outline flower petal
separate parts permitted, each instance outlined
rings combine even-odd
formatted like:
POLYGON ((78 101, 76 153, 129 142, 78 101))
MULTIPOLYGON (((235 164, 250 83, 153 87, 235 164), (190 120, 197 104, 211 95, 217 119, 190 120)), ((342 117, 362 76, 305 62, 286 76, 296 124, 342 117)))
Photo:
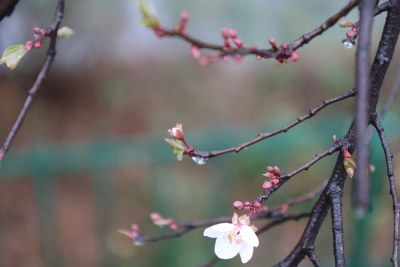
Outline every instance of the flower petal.
POLYGON ((247 226, 248 225, 243 225, 241 228, 241 236, 243 240, 245 243, 254 247, 256 247, 259 245, 259 241, 257 236, 251 227, 247 226))
POLYGON ((247 263, 251 258, 253 254, 253 246, 246 244, 244 244, 240 250, 239 253, 242 263, 247 263))
POLYGON ((207 237, 213 238, 217 238, 223 234, 230 231, 234 228, 234 225, 229 223, 219 223, 221 224, 217 224, 205 229, 203 235, 207 237))
POLYGON ((219 259, 230 259, 234 257, 238 254, 240 249, 241 249, 242 245, 239 245, 235 242, 231 242, 233 241, 229 240, 227 235, 223 235, 219 237, 218 237, 215 244, 215 253, 219 259))

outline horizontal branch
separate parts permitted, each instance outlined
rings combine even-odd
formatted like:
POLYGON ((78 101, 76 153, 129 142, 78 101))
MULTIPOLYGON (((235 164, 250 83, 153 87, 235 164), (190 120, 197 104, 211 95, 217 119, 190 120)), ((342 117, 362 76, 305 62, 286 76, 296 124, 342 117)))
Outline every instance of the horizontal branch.
POLYGON ((201 151, 194 151, 192 155, 201 157, 208 158, 214 157, 229 153, 235 152, 237 153, 246 148, 261 141, 281 133, 285 133, 292 128, 297 125, 311 118, 315 115, 320 111, 330 105, 356 95, 355 89, 352 90, 342 95, 334 97, 330 99, 323 100, 322 104, 314 108, 310 109, 308 113, 301 116, 279 129, 266 133, 262 133, 258 135, 258 137, 242 144, 232 148, 216 151, 209 152, 201 151))

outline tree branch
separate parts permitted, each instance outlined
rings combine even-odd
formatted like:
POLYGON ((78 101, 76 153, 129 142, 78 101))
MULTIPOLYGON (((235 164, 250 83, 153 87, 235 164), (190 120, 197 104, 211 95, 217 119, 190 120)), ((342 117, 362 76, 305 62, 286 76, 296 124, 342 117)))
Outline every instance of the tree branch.
POLYGON ((206 158, 210 158, 218 156, 229 153, 235 152, 237 153, 246 148, 261 141, 281 133, 285 133, 292 128, 297 125, 311 118, 315 115, 320 111, 330 105, 348 98, 355 96, 356 92, 354 89, 342 95, 334 97, 330 99, 325 99, 322 104, 314 108, 310 109, 308 113, 303 115, 299 117, 295 120, 289 123, 283 127, 274 131, 266 133, 260 133, 257 138, 251 140, 235 147, 227 149, 216 151, 209 152, 203 151, 194 151, 193 155, 206 158))
POLYGON ((332 186, 330 193, 330 199, 332 208, 331 211, 332 222, 333 240, 334 254, 335 262, 335 266, 345 266, 344 240, 343 233, 343 225, 342 202, 342 188, 337 186, 332 186))
POLYGON ((28 92, 28 95, 22 108, 13 126, 0 149, 0 161, 8 151, 10 146, 23 122, 27 112, 31 105, 34 97, 41 85, 46 76, 55 57, 56 53, 57 32, 64 13, 64 0, 59 0, 57 6, 55 15, 52 23, 48 29, 48 33, 50 40, 49 46, 47 52, 47 56, 45 61, 34 83, 28 92))
POLYGON ((393 225, 394 223, 393 244, 393 250, 391 259, 393 266, 398 267, 398 249, 400 237, 399 232, 400 208, 400 204, 398 198, 393 169, 393 157, 388 144, 386 137, 384 133, 384 129, 377 115, 377 113, 373 118, 372 123, 377 131, 378 133, 385 156, 387 168, 387 174, 389 181, 390 193, 392 197, 393 206, 394 220, 393 225))

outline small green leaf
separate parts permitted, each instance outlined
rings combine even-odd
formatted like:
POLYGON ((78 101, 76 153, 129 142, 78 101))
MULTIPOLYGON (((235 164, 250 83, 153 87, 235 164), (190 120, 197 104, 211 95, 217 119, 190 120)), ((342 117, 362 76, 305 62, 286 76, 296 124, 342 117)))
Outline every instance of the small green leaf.
POLYGON ((356 168, 356 164, 353 158, 351 157, 349 157, 344 159, 344 166, 347 173, 350 178, 351 178, 355 175, 354 174, 356 168))
POLYGON ((17 44, 15 45, 9 46, 9 47, 5 49, 2 56, 0 60, 0 64, 1 64, 5 63, 9 69, 10 68, 12 70, 16 68, 20 61, 25 55, 28 51, 23 44, 17 44))
POLYGON ((177 155, 177 159, 178 161, 182 161, 184 152, 183 150, 182 150, 178 152, 177 155))
POLYGON ((65 26, 61 28, 57 31, 57 36, 60 37, 69 37, 73 35, 74 33, 74 31, 70 28, 66 26, 65 26))
POLYGON ((140 21, 144 26, 152 28, 156 28, 158 27, 160 23, 155 10, 151 4, 148 0, 138 0, 138 7, 140 12, 142 16, 142 18, 140 21))

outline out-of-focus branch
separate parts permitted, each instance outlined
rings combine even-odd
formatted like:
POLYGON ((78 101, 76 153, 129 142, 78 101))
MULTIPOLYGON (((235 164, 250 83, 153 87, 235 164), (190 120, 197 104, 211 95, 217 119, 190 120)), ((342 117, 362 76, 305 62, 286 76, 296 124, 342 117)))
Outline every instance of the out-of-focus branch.
POLYGON ((227 49, 225 46, 204 42, 186 33, 176 29, 168 29, 162 28, 162 36, 179 37, 197 48, 202 49, 202 48, 219 51, 221 57, 228 55, 255 55, 261 58, 287 58, 291 55, 287 51, 294 51, 306 44, 310 42, 310 41, 330 28, 341 18, 346 15, 358 4, 359 0, 351 0, 348 4, 325 21, 325 22, 315 29, 303 35, 291 43, 287 45, 290 49, 280 48, 262 49, 258 49, 255 47, 247 47, 231 48, 227 49))
POLYGON ((283 127, 274 131, 266 133, 262 133, 258 135, 258 137, 245 143, 239 145, 231 148, 222 150, 209 152, 201 151, 194 151, 192 155, 201 157, 208 158, 214 157, 229 153, 235 152, 237 153, 246 148, 261 141, 281 133, 285 133, 292 128, 297 125, 311 118, 318 113, 318 112, 332 104, 354 96, 357 93, 354 89, 342 95, 329 99, 323 100, 322 104, 314 108, 310 109, 308 113, 299 117, 295 120, 289 123, 283 127))
POLYGON ((0 22, 4 17, 9 16, 10 16, 14 10, 15 7, 19 1, 20 0, 2 0, 0 3, 0 22))
POLYGON ((28 95, 22 108, 13 126, 0 149, 0 161, 8 151, 10 146, 23 122, 27 112, 31 105, 34 97, 41 85, 46 76, 55 57, 56 53, 57 32, 64 13, 64 0, 59 0, 57 6, 54 18, 52 24, 48 28, 47 32, 50 39, 49 47, 48 47, 46 60, 45 61, 34 83, 28 92, 28 95))
POLYGON ((378 117, 376 113, 373 118, 372 123, 377 131, 380 138, 381 144, 384 151, 386 161, 387 169, 387 175, 389 180, 390 192, 392 197, 394 218, 393 249, 392 256, 391 260, 394 266, 398 267, 398 249, 400 237, 399 232, 400 208, 394 176, 392 155, 385 135, 384 130, 378 117))
POLYGON ((363 217, 368 211, 370 207, 370 190, 369 167, 369 137, 367 129, 369 123, 368 120, 368 93, 370 85, 370 58, 371 38, 373 17, 376 1, 374 0, 362 0, 360 3, 360 25, 362 25, 359 30, 359 43, 356 55, 356 86, 357 90, 356 101, 356 119, 355 123, 356 139, 356 143, 357 159, 356 157, 357 169, 356 176, 354 180, 354 203, 357 216, 363 217))

